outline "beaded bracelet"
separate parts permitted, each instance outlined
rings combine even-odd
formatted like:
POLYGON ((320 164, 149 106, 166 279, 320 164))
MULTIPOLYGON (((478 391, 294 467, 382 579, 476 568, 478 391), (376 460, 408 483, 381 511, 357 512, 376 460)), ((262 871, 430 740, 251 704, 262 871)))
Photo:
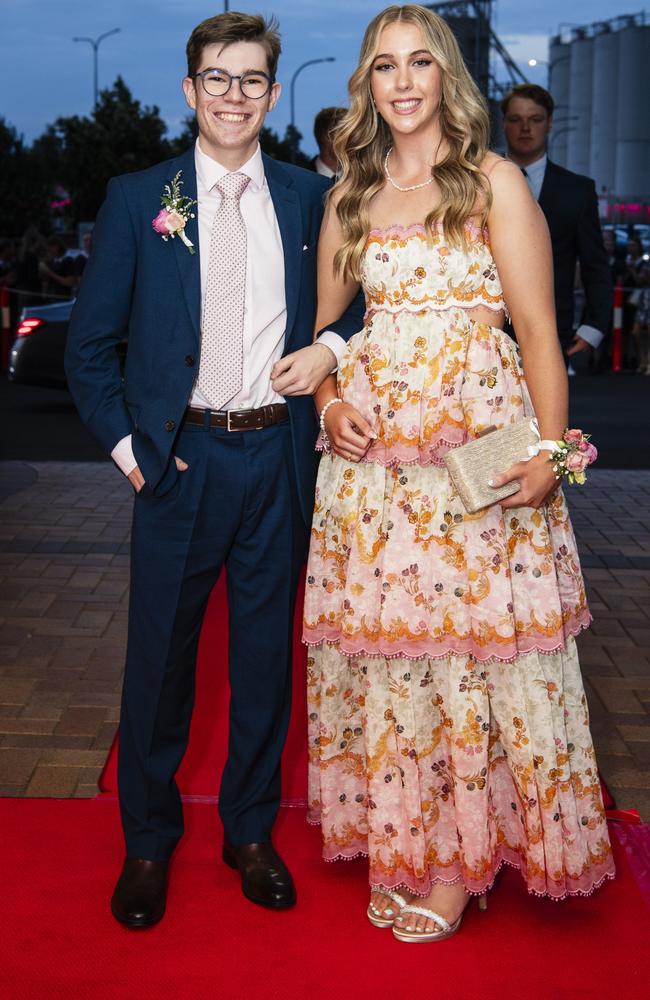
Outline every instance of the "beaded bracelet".
POLYGON ((327 434, 325 427, 325 416, 330 407, 337 403, 341 403, 343 401, 338 397, 334 397, 324 404, 320 412, 319 421, 322 438, 322 443, 325 451, 329 451, 331 447, 331 443, 327 434))

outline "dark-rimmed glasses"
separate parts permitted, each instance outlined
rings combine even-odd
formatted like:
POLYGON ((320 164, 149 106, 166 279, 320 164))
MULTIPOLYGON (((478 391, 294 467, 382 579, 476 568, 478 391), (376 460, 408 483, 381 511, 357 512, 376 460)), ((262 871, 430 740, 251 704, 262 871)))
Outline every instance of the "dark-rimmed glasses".
POLYGON ((251 70, 241 75, 231 75, 226 71, 219 68, 209 68, 195 74, 195 78, 200 78, 204 89, 208 95, 216 97, 225 95, 230 89, 234 81, 238 80, 242 94, 246 97, 252 99, 258 99, 264 97, 269 91, 273 83, 272 79, 266 74, 260 71, 251 70))

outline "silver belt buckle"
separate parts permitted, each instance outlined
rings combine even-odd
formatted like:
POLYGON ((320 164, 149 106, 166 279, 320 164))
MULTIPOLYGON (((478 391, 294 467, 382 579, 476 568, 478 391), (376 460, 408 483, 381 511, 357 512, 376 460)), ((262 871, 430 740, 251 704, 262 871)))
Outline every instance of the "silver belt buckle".
POLYGON ((230 432, 234 429, 231 428, 231 410, 227 410, 227 431, 230 432))

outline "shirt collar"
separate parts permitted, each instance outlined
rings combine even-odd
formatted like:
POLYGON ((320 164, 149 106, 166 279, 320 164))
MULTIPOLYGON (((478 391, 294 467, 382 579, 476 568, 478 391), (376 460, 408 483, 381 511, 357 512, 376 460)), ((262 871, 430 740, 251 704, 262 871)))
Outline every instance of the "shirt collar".
POLYGON ((324 176, 327 178, 334 178, 336 174, 322 159, 319 154, 315 160, 315 164, 317 172, 322 176, 324 176))
POLYGON ((525 167, 527 173, 530 178, 536 180, 540 179, 543 175, 545 171, 547 163, 547 156, 545 153, 541 158, 525 167))
MULTIPOLYGON (((233 172, 204 152, 201 148, 198 137, 195 146, 195 162, 198 180, 205 190, 210 191, 219 180, 227 174, 233 172)), ((265 175, 261 149, 259 142, 254 153, 236 172, 245 174, 250 177, 249 187, 256 191, 264 187, 265 181, 265 175)))

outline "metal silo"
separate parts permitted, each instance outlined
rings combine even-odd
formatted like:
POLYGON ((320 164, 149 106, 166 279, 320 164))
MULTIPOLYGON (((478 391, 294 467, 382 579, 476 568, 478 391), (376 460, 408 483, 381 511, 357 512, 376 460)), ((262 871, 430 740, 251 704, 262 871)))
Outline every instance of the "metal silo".
POLYGON ((557 36, 551 39, 549 50, 549 64, 548 89, 555 101, 554 123, 549 139, 548 153, 552 160, 562 166, 567 166, 567 153, 568 141, 567 122, 569 110, 569 74, 571 54, 571 43, 561 41, 561 36, 557 36))
POLYGON ((593 48, 593 79, 591 125, 590 166, 589 175, 595 179, 597 191, 601 193, 612 192, 615 188, 619 58, 619 34, 612 31, 609 25, 603 25, 603 30, 595 36, 593 48))
POLYGON ((647 96, 647 78, 650 61, 650 24, 623 28, 619 33, 619 64, 617 114, 615 187, 617 195, 623 199, 647 198, 650 188, 650 103, 647 96))
POLYGON ((568 149, 568 168, 578 173, 590 175, 592 89, 593 69, 593 38, 587 37, 585 29, 577 29, 575 38, 571 44, 571 54, 569 78, 569 119, 567 123, 568 149))

